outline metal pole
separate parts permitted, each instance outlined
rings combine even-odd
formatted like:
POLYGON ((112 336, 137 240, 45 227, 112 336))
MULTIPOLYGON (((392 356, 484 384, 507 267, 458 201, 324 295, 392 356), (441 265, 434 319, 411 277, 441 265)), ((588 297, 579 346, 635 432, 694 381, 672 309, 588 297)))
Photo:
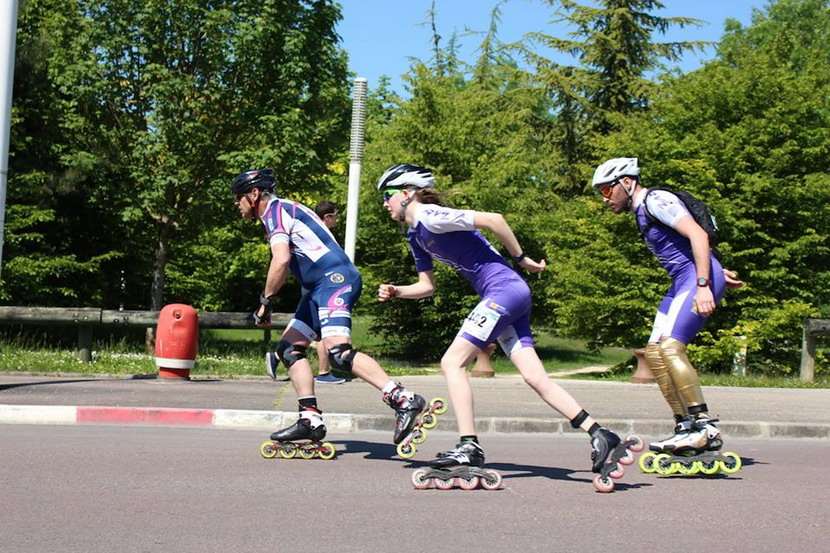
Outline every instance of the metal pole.
POLYGON ((4 242, 5 214, 11 115, 11 110, 16 39, 18 0, 0 1, 0 52, 0 273, 2 269, 2 254, 4 242))
POLYGON ((350 146, 350 159, 346 218, 345 251, 353 263, 355 259, 355 250, 361 169, 364 147, 364 137, 366 114, 367 82, 365 78, 359 77, 354 80, 354 91, 350 146))

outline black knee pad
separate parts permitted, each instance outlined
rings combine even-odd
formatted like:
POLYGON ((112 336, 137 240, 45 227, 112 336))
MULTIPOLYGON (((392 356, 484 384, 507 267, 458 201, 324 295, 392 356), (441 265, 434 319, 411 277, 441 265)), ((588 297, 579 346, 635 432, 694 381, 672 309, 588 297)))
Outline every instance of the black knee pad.
POLYGON ((338 344, 329 349, 328 355, 332 367, 332 371, 336 373, 346 373, 351 374, 353 366, 352 367, 354 358, 358 352, 348 343, 341 343, 343 344, 338 344))
POLYGON ((277 344, 276 353, 287 369, 290 369, 293 364, 302 359, 306 359, 306 354, 307 346, 299 345, 293 345, 287 341, 282 340, 277 344))

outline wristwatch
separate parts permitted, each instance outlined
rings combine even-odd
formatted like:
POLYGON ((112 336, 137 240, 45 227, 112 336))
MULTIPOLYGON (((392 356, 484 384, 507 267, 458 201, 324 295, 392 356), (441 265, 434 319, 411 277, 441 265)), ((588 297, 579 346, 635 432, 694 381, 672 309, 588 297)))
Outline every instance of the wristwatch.
POLYGON ((697 282, 697 286, 700 287, 705 287, 709 285, 709 280, 705 277, 698 277, 697 282))
POLYGON ((516 264, 520 263, 526 256, 523 252, 515 256, 510 255, 512 256, 511 257, 516 264))

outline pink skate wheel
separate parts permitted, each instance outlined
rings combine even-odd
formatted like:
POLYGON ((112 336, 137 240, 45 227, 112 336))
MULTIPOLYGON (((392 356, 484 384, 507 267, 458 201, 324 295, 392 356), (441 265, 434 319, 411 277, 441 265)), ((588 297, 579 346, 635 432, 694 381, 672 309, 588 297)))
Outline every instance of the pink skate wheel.
POLYGON ((412 474, 411 478, 413 485, 416 489, 429 489, 432 485, 431 478, 425 478, 428 470, 422 469, 416 469, 412 474))
POLYGON ((624 469, 623 467, 618 465, 617 468, 609 473, 609 477, 613 479, 617 479, 621 478, 624 474, 624 469))
POLYGON ((596 475, 593 480, 593 484, 596 490, 601 493, 609 493, 613 491, 614 487, 614 481, 610 478, 603 478, 602 475, 596 475))
POLYGON ((434 484, 435 488, 443 490, 451 490, 454 486, 454 478, 452 478, 445 480, 438 478, 434 478, 434 484))
POLYGON ((627 448, 634 452, 642 451, 644 447, 644 443, 642 439, 638 436, 634 435, 631 435, 626 438, 626 441, 632 441, 636 442, 627 448))
POLYGON ((624 456, 618 460, 619 463, 623 465, 629 465, 633 463, 634 461, 634 454, 629 451, 627 451, 625 456, 624 456))
POLYGON ((490 471, 487 471, 487 477, 480 478, 480 483, 483 488, 487 490, 496 490, 500 488, 502 484, 502 477, 500 473, 491 469, 490 471))
POLYGON ((479 484, 479 477, 473 475, 469 480, 464 478, 456 478, 459 488, 466 490, 473 490, 477 488, 479 484))

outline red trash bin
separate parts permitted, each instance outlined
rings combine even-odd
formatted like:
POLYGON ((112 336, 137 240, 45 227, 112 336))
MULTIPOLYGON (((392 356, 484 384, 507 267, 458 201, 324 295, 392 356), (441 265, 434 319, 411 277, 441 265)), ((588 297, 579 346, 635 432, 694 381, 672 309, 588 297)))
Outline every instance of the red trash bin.
POLYGON ((156 331, 155 354, 155 363, 158 369, 159 378, 189 379, 189 374, 194 365, 198 347, 198 318, 197 311, 189 305, 181 304, 171 304, 165 306, 160 312, 156 331))

